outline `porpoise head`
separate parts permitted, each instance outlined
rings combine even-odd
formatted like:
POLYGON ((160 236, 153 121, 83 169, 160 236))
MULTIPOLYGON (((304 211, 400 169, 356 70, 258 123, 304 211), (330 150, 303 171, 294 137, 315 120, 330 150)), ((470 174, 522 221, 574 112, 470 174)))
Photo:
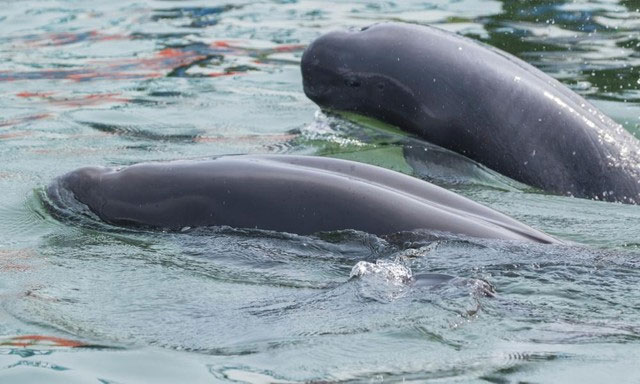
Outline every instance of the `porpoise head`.
POLYGON ((105 175, 113 172, 113 169, 104 167, 84 167, 58 177, 47 189, 47 195, 57 207, 57 209, 67 209, 74 204, 73 200, 79 202, 90 208, 91 211, 99 216, 101 215, 101 209, 104 204, 104 192, 101 187, 101 179, 105 175))
POLYGON ((358 30, 336 31, 325 34, 311 43, 304 52, 301 62, 304 92, 313 101, 324 109, 353 112, 369 116, 397 125, 402 125, 409 129, 421 107, 414 91, 407 83, 410 79, 411 73, 406 73, 411 51, 403 48, 403 44, 412 27, 396 23, 382 23, 358 30))
POLYGON ((234 189, 225 183, 242 171, 242 164, 232 161, 213 160, 194 163, 180 161, 165 163, 141 163, 118 169, 99 167, 84 167, 73 171, 59 177, 49 186, 46 192, 53 214, 67 218, 70 214, 79 212, 96 216, 104 222, 130 227, 150 227, 175 230, 188 226, 200 226, 219 225, 218 219, 225 220, 222 224, 232 223, 233 216, 227 213, 239 192, 231 193, 234 189))
POLYGON ((304 92, 308 97, 322 107, 339 110, 357 111, 363 100, 368 95, 369 82, 363 81, 370 69, 362 60, 366 60, 366 56, 361 55, 362 51, 359 46, 358 40, 352 37, 360 31, 334 31, 318 38, 305 50, 301 62, 304 92))

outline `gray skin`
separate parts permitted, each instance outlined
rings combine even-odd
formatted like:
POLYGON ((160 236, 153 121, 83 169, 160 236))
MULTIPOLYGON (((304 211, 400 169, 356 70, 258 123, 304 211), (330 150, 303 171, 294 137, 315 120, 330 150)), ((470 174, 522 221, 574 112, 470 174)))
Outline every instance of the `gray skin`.
POLYGON ((640 203, 640 144, 638 140, 584 99, 554 79, 516 57, 467 38, 431 27, 397 23, 382 23, 357 31, 335 31, 322 36, 313 42, 303 54, 301 65, 305 94, 324 109, 354 112, 381 120, 418 135, 426 140, 464 155, 518 181, 553 193, 634 204, 640 203))
POLYGON ((61 196, 72 195, 103 220, 112 224, 170 229, 206 226, 229 226, 239 228, 252 228, 302 234, 349 229, 359 230, 378 235, 421 229, 475 237, 553 243, 558 241, 505 215, 427 182, 383 168, 350 161, 319 157, 274 155, 256 156, 247 155, 223 157, 206 161, 179 161, 163 163, 142 163, 117 170, 101 167, 85 167, 57 178, 47 189, 47 195, 57 205, 70 205, 61 196))

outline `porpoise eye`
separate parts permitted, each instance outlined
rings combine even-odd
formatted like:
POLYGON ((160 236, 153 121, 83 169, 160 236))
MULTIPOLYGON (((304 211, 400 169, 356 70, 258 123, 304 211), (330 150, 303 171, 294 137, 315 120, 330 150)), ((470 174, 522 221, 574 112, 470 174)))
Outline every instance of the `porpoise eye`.
POLYGON ((379 90, 383 90, 385 86, 384 87, 384 83, 379 83, 378 82, 377 87, 379 90))
POLYGON ((359 81, 357 79, 353 78, 347 78, 345 79, 345 83, 347 86, 354 87, 358 87, 361 85, 359 81))

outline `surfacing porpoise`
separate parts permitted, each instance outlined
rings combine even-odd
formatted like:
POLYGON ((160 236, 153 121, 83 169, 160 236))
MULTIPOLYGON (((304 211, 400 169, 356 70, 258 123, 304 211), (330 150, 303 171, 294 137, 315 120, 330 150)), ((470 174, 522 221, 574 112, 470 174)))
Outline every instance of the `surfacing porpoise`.
POLYGON ((357 162, 311 156, 265 155, 238 155, 203 161, 180 161, 138 164, 116 170, 102 167, 85 167, 63 175, 50 184, 46 191, 51 203, 59 205, 69 204, 64 196, 69 196, 85 205, 101 219, 111 224, 177 230, 186 227, 219 226, 260 229, 302 234, 351 229, 378 235, 422 229, 474 237, 554 243, 559 241, 545 234, 494 210, 427 182, 390 170, 357 162))
POLYGON ((634 204, 640 204, 640 142, 622 127, 606 116, 590 103, 559 82, 524 61, 490 46, 432 27, 398 23, 382 23, 360 30, 330 32, 316 39, 304 52, 301 63, 305 94, 324 109, 354 112, 375 118, 416 134, 428 141, 459 153, 513 179, 552 193, 634 204))

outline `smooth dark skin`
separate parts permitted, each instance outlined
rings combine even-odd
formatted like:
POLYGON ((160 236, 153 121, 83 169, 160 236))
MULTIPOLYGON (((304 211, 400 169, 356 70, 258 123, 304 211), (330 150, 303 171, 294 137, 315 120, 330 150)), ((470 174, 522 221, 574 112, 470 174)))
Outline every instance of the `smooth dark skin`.
POLYGON ((554 79, 516 57, 469 39, 431 27, 397 23, 383 23, 358 31, 337 31, 321 36, 306 49, 301 64, 305 94, 324 109, 354 112, 375 118, 414 133, 431 142, 464 155, 518 181, 553 193, 633 204, 640 204, 640 142, 634 137, 584 99, 554 79))
POLYGON ((256 156, 247 155, 223 157, 207 161, 180 161, 164 163, 144 163, 117 170, 99 167, 82 168, 62 176, 48 187, 47 193, 56 205, 66 204, 59 198, 66 189, 104 221, 115 224, 172 229, 205 226, 229 226, 239 228, 255 228, 301 234, 350 229, 381 235, 418 229, 425 229, 475 237, 553 243, 558 241, 509 217, 442 188, 412 177, 378 167, 350 161, 319 157, 274 155, 256 156))

